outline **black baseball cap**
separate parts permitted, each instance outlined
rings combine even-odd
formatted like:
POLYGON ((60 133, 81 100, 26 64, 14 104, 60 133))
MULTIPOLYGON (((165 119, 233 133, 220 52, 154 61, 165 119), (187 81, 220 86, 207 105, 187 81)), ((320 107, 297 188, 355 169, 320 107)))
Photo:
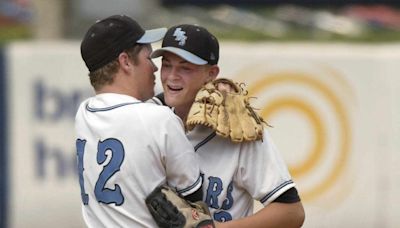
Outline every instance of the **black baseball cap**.
POLYGON ((161 28, 149 30, 145 30, 133 19, 125 15, 113 15, 97 22, 89 28, 81 44, 81 54, 84 61, 90 72, 92 72, 107 64, 116 58, 122 51, 132 47, 137 43, 143 44, 152 43, 161 40, 164 36, 167 30, 166 28, 161 28))
POLYGON ((162 47, 154 51, 151 55, 152 59, 161 56, 166 51, 176 54, 187 61, 197 65, 203 65, 208 64, 213 65, 218 63, 219 57, 219 44, 217 38, 211 34, 208 30, 203 27, 197 25, 183 24, 169 28, 165 36, 162 43, 162 47))

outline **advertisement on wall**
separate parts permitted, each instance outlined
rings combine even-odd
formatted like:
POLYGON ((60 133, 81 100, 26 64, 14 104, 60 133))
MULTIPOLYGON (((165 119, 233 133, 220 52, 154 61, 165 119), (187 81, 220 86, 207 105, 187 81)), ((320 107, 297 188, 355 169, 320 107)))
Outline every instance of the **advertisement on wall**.
POLYGON ((93 93, 88 86, 88 78, 81 60, 79 49, 79 45, 68 43, 38 43, 34 44, 19 44, 8 46, 8 50, 9 108, 9 164, 10 182, 9 195, 9 227, 84 227, 80 207, 80 200, 79 185, 77 179, 74 128, 74 118, 78 103, 93 93))
MULTIPOLYGON (((400 134, 400 108, 396 98, 400 89, 399 68, 392 67, 400 61, 400 54, 394 54, 393 49, 400 50, 400 46, 367 46, 298 44, 273 44, 221 43, 220 76, 231 78, 241 83, 248 92, 251 103, 272 127, 267 128, 283 156, 296 183, 306 211, 305 227, 399 227, 400 219, 397 213, 400 200, 396 193, 400 191, 400 174, 396 167, 400 159, 398 154, 400 134)), ((76 158, 74 128, 74 116, 80 102, 93 94, 84 64, 80 56, 79 42, 57 42, 53 43, 16 43, 5 48, 6 68, 8 126, 6 130, 8 138, 7 159, 8 175, 7 200, 8 227, 84 227, 81 211, 80 192, 76 168, 76 158)), ((159 93, 161 87, 158 78, 156 89, 159 93)))

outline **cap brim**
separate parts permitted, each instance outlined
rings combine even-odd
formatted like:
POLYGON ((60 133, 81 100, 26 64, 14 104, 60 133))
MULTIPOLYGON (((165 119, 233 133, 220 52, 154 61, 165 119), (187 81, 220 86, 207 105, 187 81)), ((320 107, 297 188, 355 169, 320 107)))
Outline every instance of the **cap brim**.
POLYGON ((179 48, 173 47, 163 47, 152 52, 151 57, 152 58, 156 58, 162 56, 162 55, 165 51, 170 52, 179 56, 189 62, 198 65, 204 65, 208 63, 207 61, 185 50, 179 48))
POLYGON ((167 28, 157 28, 159 29, 146 30, 144 34, 137 42, 138 43, 144 44, 156 42, 162 40, 165 35, 167 31, 167 28))

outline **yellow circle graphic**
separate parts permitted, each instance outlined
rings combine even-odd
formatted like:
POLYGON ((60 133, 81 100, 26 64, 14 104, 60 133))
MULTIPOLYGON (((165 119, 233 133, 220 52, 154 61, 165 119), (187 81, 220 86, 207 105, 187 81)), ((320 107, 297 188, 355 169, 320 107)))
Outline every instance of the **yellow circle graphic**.
POLYGON ((283 109, 291 109, 295 111, 303 113, 307 117, 311 124, 313 128, 315 139, 309 155, 307 159, 303 162, 301 164, 293 165, 289 168, 291 173, 298 177, 302 176, 310 172, 316 165, 320 161, 326 146, 326 139, 324 136, 326 131, 321 119, 318 115, 316 111, 313 107, 302 100, 294 97, 287 97, 283 98, 277 99, 270 103, 265 105, 265 107, 262 111, 261 114, 264 118, 269 119, 276 112, 283 109))
MULTIPOLYGON (((337 120, 337 125, 339 129, 339 146, 338 155, 335 160, 332 168, 322 180, 307 191, 300 191, 302 199, 307 200, 312 200, 324 193, 337 182, 345 167, 349 154, 351 138, 351 133, 349 125, 349 119, 344 106, 341 101, 337 98, 332 90, 326 85, 312 77, 306 74, 295 72, 281 72, 267 75, 261 79, 251 84, 248 89, 249 96, 255 96, 266 91, 271 87, 281 84, 295 84, 307 87, 320 94, 328 103, 330 107, 334 110, 334 114, 337 120)), ((285 108, 292 108, 305 114, 312 124, 315 135, 315 141, 308 158, 301 164, 289 168, 294 178, 304 175, 313 170, 319 162, 325 150, 327 138, 325 132, 327 128, 311 105, 300 99, 291 97, 284 97, 273 101, 265 106, 260 114, 267 120, 271 114, 285 108)))

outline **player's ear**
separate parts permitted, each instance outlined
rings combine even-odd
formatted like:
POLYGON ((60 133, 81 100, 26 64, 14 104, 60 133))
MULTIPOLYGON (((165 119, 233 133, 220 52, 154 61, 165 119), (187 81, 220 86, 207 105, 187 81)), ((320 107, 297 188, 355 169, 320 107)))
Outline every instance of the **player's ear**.
POLYGON ((129 66, 130 68, 131 63, 130 59, 127 53, 125 52, 123 52, 119 54, 118 58, 119 64, 121 68, 121 69, 126 70, 129 66))
POLYGON ((211 81, 215 79, 217 78, 215 77, 217 77, 219 73, 219 69, 218 65, 211 65, 208 71, 208 74, 207 81, 211 81))

